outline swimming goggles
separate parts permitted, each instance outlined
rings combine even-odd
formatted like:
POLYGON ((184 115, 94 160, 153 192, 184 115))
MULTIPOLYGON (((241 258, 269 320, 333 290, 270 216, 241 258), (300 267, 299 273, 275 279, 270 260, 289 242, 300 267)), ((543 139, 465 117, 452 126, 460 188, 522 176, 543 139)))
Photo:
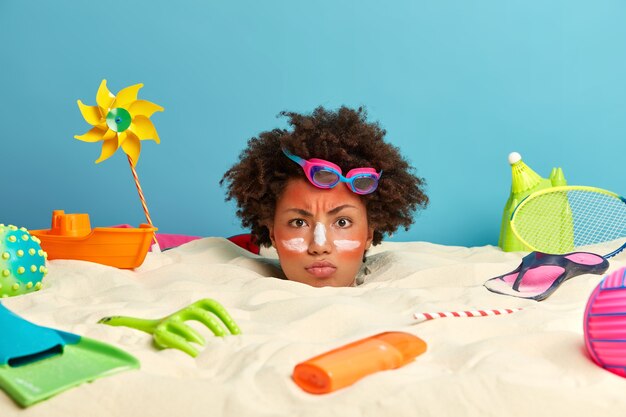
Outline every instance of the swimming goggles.
POLYGON ((325 160, 315 158, 307 160, 292 154, 282 147, 282 152, 289 158, 300 165, 310 183, 319 188, 328 189, 335 187, 340 182, 345 182, 354 193, 363 195, 372 193, 376 190, 382 171, 378 173, 372 168, 356 168, 349 171, 344 177, 340 167, 333 163, 325 160))

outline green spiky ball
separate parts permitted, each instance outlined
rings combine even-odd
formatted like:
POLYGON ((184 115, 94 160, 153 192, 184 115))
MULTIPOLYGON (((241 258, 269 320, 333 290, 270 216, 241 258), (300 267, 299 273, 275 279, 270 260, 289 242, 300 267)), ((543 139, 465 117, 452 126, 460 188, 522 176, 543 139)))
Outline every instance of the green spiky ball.
POLYGON ((45 265, 47 255, 42 249, 38 238, 30 235, 27 229, 9 225, 0 224, 0 297, 6 297, 24 294, 39 290, 42 286, 42 280, 47 273, 47 269, 45 265))

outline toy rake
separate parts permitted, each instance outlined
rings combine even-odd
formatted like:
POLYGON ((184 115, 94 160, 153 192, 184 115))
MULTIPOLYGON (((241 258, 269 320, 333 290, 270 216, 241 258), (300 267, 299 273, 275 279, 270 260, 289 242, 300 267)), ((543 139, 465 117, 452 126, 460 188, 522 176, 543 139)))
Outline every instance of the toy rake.
POLYGON ((158 319, 144 319, 122 316, 114 316, 102 318, 98 323, 114 326, 123 326, 137 329, 153 335, 155 345, 161 349, 172 348, 178 349, 195 358, 198 354, 198 350, 189 343, 191 342, 204 346, 205 340, 199 333, 183 322, 190 320, 195 320, 205 325, 217 336, 222 337, 228 334, 236 335, 241 333, 240 329, 224 307, 216 301, 211 299, 202 299, 168 316, 158 319))

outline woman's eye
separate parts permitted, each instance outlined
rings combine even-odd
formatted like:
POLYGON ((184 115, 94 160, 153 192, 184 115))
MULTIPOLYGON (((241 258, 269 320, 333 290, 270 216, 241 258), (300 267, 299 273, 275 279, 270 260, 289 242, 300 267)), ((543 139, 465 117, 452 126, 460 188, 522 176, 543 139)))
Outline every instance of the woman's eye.
POLYGON ((306 226, 306 221, 302 219, 294 219, 289 222, 289 225, 293 227, 300 228, 306 226))
POLYGON ((352 223, 349 219, 345 218, 340 218, 334 223, 340 228, 345 228, 349 227, 352 223))

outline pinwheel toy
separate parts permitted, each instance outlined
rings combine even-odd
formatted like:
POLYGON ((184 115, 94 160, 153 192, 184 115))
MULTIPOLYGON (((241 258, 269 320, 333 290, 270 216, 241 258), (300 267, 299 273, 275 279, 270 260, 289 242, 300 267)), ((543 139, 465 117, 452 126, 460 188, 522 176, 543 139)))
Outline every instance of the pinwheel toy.
POLYGON ((121 147, 127 156, 135 183, 148 224, 153 225, 135 168, 139 158, 141 149, 141 141, 151 139, 159 143, 161 142, 154 126, 150 120, 150 116, 157 111, 163 111, 162 107, 148 101, 137 99, 139 89, 143 87, 143 84, 136 84, 122 89, 116 97, 107 89, 106 80, 102 80, 96 96, 97 106, 90 106, 83 104, 81 100, 76 101, 85 120, 94 127, 82 135, 75 136, 76 139, 87 142, 102 142, 101 156, 94 162, 99 163, 109 158, 121 147))
POLYGON ((160 251, 155 235, 156 229, 153 224, 135 168, 141 152, 141 140, 153 140, 159 144, 160 139, 150 118, 156 111, 163 111, 163 107, 151 102, 138 99, 138 92, 144 84, 137 84, 121 89, 116 96, 107 89, 106 80, 103 79, 97 92, 95 106, 86 105, 80 100, 76 101, 84 120, 93 127, 84 134, 75 136, 76 139, 86 142, 102 142, 101 155, 95 162, 99 163, 109 158, 121 147, 127 157, 147 222, 138 228, 99 228, 91 229, 88 214, 66 214, 61 210, 54 210, 52 220, 52 227, 48 230, 35 230, 30 232, 41 240, 43 249, 48 253, 48 259, 78 259, 96 262, 122 268, 133 268, 141 264, 150 246, 150 240, 154 241, 153 250, 160 251))

